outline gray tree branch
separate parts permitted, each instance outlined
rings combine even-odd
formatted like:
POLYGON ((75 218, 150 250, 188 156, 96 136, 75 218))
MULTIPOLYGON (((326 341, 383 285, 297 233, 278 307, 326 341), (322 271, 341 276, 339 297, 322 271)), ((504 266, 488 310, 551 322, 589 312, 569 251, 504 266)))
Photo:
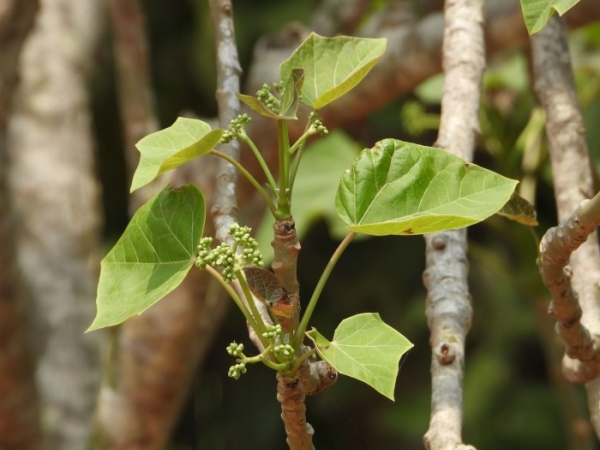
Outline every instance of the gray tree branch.
MULTIPOLYGON (((474 447, 462 445, 462 389, 466 335, 471 325, 472 309, 468 285, 467 235, 466 230, 456 230, 426 236, 426 267, 424 281, 428 291, 426 312, 431 335, 430 341, 432 349, 432 409, 429 429, 423 439, 428 450, 470 449, 474 447)), ((446 0, 443 51, 443 62, 445 77, 442 101, 442 113, 438 138, 435 146, 442 148, 468 161, 472 160, 476 136, 479 130, 478 113, 480 105, 481 81, 485 64, 483 29, 482 0, 446 0)))
MULTIPOLYGON (((534 88, 546 113, 546 126, 549 143, 559 221, 567 219, 583 200, 591 198, 594 192, 591 165, 585 139, 585 131, 574 82, 568 48, 565 25, 563 20, 556 16, 550 20, 545 28, 531 38, 535 80, 534 88)), ((572 283, 582 309, 581 328, 573 320, 574 330, 571 334, 578 334, 580 338, 585 339, 584 327, 594 336, 599 334, 600 303, 598 299, 598 282, 600 278, 600 254, 596 234, 592 233, 571 256, 570 263, 572 270, 572 283)), ((563 363, 563 370, 569 380, 585 382, 593 425, 597 435, 600 436, 600 406, 597 400, 600 380, 585 374, 589 365, 565 356, 563 363)), ((571 320, 577 316, 576 307, 571 300, 570 305, 571 320)), ((561 306, 558 311, 565 311, 561 306)))

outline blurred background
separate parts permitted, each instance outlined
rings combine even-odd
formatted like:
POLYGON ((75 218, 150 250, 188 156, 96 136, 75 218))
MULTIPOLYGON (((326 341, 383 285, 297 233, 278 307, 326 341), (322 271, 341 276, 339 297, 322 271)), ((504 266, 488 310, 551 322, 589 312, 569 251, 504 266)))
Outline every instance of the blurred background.
MULTIPOLYGON (((396 56, 398 88, 383 100, 374 88, 386 89, 387 78, 372 82, 373 107, 368 90, 362 91, 364 105, 345 118, 323 112, 331 134, 307 149, 303 179, 295 198, 297 227, 303 240, 298 267, 302 298, 307 299, 339 240, 341 226, 334 215, 333 200, 338 179, 359 150, 389 137, 431 146, 436 140, 442 87, 439 44, 426 34, 439 35, 442 1, 396 0, 351 1, 339 10, 341 2, 309 0, 300 1, 256 0, 233 2, 239 57, 244 70, 242 90, 252 95, 265 80, 255 78, 287 57, 286 48, 310 28, 331 35, 338 33, 389 36, 388 51, 396 56), (399 41, 400 30, 409 36, 399 41)), ((497 216, 469 229, 470 283, 475 316, 467 342, 463 441, 481 449, 600 449, 587 422, 584 389, 566 384, 560 373, 562 350, 546 312, 548 298, 535 265, 537 241, 526 227, 497 216)), ((351 244, 334 271, 321 298, 312 325, 329 338, 341 319, 362 312, 375 311, 416 345, 403 361, 393 403, 358 381, 342 377, 329 392, 307 399, 307 417, 314 429, 316 449, 420 449, 430 416, 430 338, 425 316, 425 292, 421 279, 424 268, 424 240, 419 236, 360 239, 351 244)), ((226 376, 232 361, 224 349, 233 339, 251 348, 242 314, 231 307, 222 311, 203 351, 191 347, 188 368, 160 375, 161 396, 177 396, 165 429, 174 429, 165 447, 169 450, 279 450, 287 447, 275 392, 275 373, 257 364, 237 381, 226 376)), ((538 237, 557 222, 543 118, 532 90, 529 52, 518 2, 489 1, 487 8, 489 52, 481 114, 481 131, 474 162, 520 181, 520 194, 535 203, 540 224, 535 230, 538 237), (499 43, 498 23, 511 38, 499 43)), ((159 128, 171 125, 179 115, 209 118, 217 116, 215 48, 207 0, 145 0, 140 2, 142 40, 146 32, 148 72, 152 113, 159 128)), ((116 8, 101 5, 87 18, 98 30, 84 55, 92 135, 91 175, 99 180, 98 246, 91 273, 97 272, 98 257, 107 252, 125 229, 133 207, 129 194, 127 115, 123 108, 123 68, 119 65, 116 8)), ((569 14, 571 53, 587 129, 589 148, 596 165, 600 159, 600 5, 584 1, 569 14)), ((95 332, 86 337, 98 362, 101 358, 95 349, 104 348, 104 370, 97 364, 86 388, 92 398, 87 416, 100 418, 115 405, 117 386, 96 398, 98 383, 118 379, 129 366, 110 365, 115 352, 127 352, 127 340, 135 331, 95 332)), ((244 220, 268 240, 269 222, 262 219, 261 205, 241 185, 244 220)), ((9 118, 9 155, 16 155, 28 109, 37 105, 17 98, 14 125, 9 118)), ((8 165, 17 209, 30 200, 18 187, 27 184, 26 163, 13 156, 15 171, 8 165)), ((49 347, 35 341, 48 339, 43 314, 52 314, 38 305, 33 317, 35 355, 42 360, 49 347)), ((58 427, 53 412, 43 413, 43 428, 58 427)), ((22 74, 20 90, 40 87, 22 74)), ((21 266, 29 261, 28 250, 17 249, 21 266)), ((162 322, 147 331, 169 336, 162 322)), ((155 448, 104 445, 99 438, 94 448, 155 448)), ((49 32, 54 16, 48 14, 40 27, 49 32)), ((166 350, 158 344, 144 348, 149 353, 166 350)), ((89 25, 70 15, 75 28, 89 25)), ((41 383, 41 403, 50 401, 41 383)), ((153 376, 138 373, 143 385, 153 376)), ((145 401, 143 389, 136 394, 141 405, 145 401)), ((28 62, 26 41, 21 65, 28 62)), ((37 294, 28 289, 29 306, 37 294)), ((64 48, 79 44, 58 40, 64 48)), ((45 380, 42 364, 36 375, 45 380)), ((123 425, 128 420, 125 414, 117 420, 123 425)), ((68 219, 78 221, 77 209, 68 219)), ((83 333, 86 324, 74 328, 83 333)))

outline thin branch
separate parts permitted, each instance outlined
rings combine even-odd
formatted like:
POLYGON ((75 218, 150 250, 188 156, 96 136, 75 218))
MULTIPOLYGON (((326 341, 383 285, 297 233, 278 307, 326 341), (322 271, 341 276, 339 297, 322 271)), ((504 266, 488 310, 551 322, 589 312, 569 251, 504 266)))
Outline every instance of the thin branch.
MULTIPOLYGON (((216 95, 219 108, 219 122, 222 129, 228 129, 231 120, 238 116, 240 111, 240 102, 236 96, 240 91, 240 77, 242 70, 239 63, 234 31, 232 3, 228 0, 209 0, 211 18, 213 23, 217 56, 217 90, 216 95)), ((237 221, 238 211, 236 196, 236 185, 238 173, 235 167, 225 160, 219 160, 217 171, 212 211, 215 228, 215 237, 220 241, 224 242, 232 239, 228 234, 230 226, 237 221)), ((219 151, 239 162, 240 156, 239 142, 235 140, 220 146, 219 151)))
POLYGON ((569 357, 594 365, 593 370, 586 370, 586 375, 592 377, 585 381, 590 381, 600 373, 600 354, 599 341, 591 336, 589 330, 580 322, 582 311, 577 296, 571 285, 572 271, 568 265, 572 253, 587 240, 588 236, 600 225, 600 195, 596 195, 592 200, 584 200, 576 211, 567 219, 562 221, 559 225, 548 230, 541 241, 540 248, 541 256, 538 262, 543 280, 551 295, 551 304, 548 311, 558 322, 557 331, 566 345, 566 353, 569 357))
MULTIPOLYGON (((531 37, 535 81, 534 87, 546 114, 546 128, 548 137, 559 220, 566 220, 580 205, 583 200, 591 198, 594 191, 591 165, 586 143, 584 127, 573 76, 564 21, 555 14, 543 30, 531 37)), ((570 257, 573 289, 579 296, 567 294, 562 298, 553 298, 554 309, 558 308, 558 313, 567 326, 561 326, 561 333, 568 337, 570 347, 569 352, 590 357, 590 345, 585 331, 586 327, 592 335, 598 335, 600 331, 597 319, 600 315, 597 284, 600 279, 600 254, 596 234, 592 233, 570 257), (578 310, 574 298, 578 298, 582 310, 581 327, 577 322, 578 310), (570 314, 573 330, 569 331, 568 318, 570 314), (580 347, 577 340, 583 345, 576 350, 572 347, 580 347)), ((600 436, 600 406, 597 400, 598 381, 594 363, 571 359, 567 354, 563 361, 563 371, 569 380, 585 382, 593 425, 597 435, 600 436)), ((555 238, 549 235, 546 241, 546 248, 555 238)), ((556 279, 549 281, 550 286, 562 280, 556 279)), ((564 272, 560 271, 557 277, 564 278, 564 272)))
MULTIPOLYGON (((430 342, 432 349, 432 409, 429 429, 423 439, 428 450, 456 449, 472 449, 473 447, 462 444, 462 388, 466 334, 470 328, 472 312, 467 280, 468 270, 466 229, 425 236, 427 253, 424 282, 428 291, 426 312, 431 335, 430 342)), ((445 9, 444 44, 443 52, 445 77, 440 128, 436 145, 468 161, 472 160, 476 134, 479 130, 478 113, 480 104, 481 80, 485 64, 483 33, 482 0, 446 0, 445 9)))
POLYGON ((311 425, 306 422, 305 408, 305 395, 298 377, 293 378, 288 378, 277 372, 277 398, 280 403, 282 408, 282 419, 284 423, 287 436, 287 440, 290 450, 314 450, 312 439, 314 431, 311 425))

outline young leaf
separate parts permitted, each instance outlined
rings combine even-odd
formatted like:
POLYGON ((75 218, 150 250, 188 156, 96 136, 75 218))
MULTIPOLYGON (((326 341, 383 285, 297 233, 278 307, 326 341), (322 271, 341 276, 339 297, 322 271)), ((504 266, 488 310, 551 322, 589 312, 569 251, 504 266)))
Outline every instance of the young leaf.
POLYGON ((304 81, 305 70, 300 68, 294 68, 291 73, 283 89, 280 100, 280 114, 283 118, 296 119, 296 113, 298 106, 299 99, 302 89, 304 81))
POLYGON ((363 150, 351 168, 346 171, 340 182, 336 199, 336 210, 341 219, 348 224, 347 229, 371 235, 406 235, 432 233, 445 230, 465 227, 481 221, 495 213, 508 201, 518 182, 465 161, 443 150, 407 143, 392 139, 386 139, 378 143, 371 149, 363 150))
POLYGON ((132 181, 131 192, 149 183, 161 174, 168 171, 211 151, 219 142, 224 130, 212 130, 208 124, 196 119, 178 118, 172 126, 149 135, 140 140, 136 145, 141 154, 141 159, 132 181))
POLYGON ((562 15, 580 1, 578 0, 520 0, 526 26, 530 35, 539 32, 546 24, 554 12, 555 11, 562 15))
POLYGON ((509 200, 497 213, 497 214, 522 224, 530 226, 535 226, 539 225, 536 216, 535 207, 522 197, 515 193, 514 192, 509 200))
POLYGON ((314 329, 306 333, 314 343, 320 356, 339 372, 364 382, 388 398, 394 401, 394 389, 399 369, 399 363, 401 356, 413 347, 412 343, 397 331, 383 322, 378 313, 366 313, 353 316, 342 321, 335 331, 333 341, 329 341, 314 329))
POLYGON ((203 231, 205 219, 205 202, 202 194, 193 184, 177 189, 165 188, 137 211, 123 235, 102 262, 97 297, 97 316, 88 331, 119 324, 134 315, 140 314, 178 286, 194 264, 198 243, 203 231))
POLYGON ((274 273, 268 270, 257 267, 249 267, 244 267, 244 273, 248 284, 253 295, 261 300, 272 304, 282 299, 285 293, 284 288, 278 280, 274 273))
POLYGON ((266 117, 274 119, 282 119, 279 115, 268 109, 266 105, 262 103, 259 99, 248 95, 242 94, 236 94, 239 100, 243 102, 253 110, 266 117))
POLYGON ((305 70, 304 82, 300 101, 317 110, 340 97, 357 85, 377 62, 384 52, 386 47, 386 39, 371 39, 342 36, 333 38, 328 38, 312 33, 294 52, 289 59, 282 63, 280 70, 281 80, 288 80, 293 69, 300 68, 305 70))

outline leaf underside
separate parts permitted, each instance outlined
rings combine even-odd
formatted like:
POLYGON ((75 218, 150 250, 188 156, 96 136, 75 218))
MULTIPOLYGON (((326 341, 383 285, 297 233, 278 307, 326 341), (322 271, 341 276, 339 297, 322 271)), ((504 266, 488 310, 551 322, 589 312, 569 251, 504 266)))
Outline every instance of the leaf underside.
POLYGON ((365 313, 353 316, 342 321, 335 331, 333 341, 329 341, 316 330, 308 331, 307 335, 315 344, 319 355, 339 372, 364 382, 388 398, 394 401, 394 389, 399 369, 399 363, 403 354, 413 347, 412 343, 397 331, 383 322, 378 313, 365 313))
POLYGON ((386 45, 386 39, 371 39, 342 36, 333 38, 322 37, 312 32, 309 37, 296 49, 289 59, 282 63, 280 70, 281 80, 288 80, 293 69, 300 68, 305 70, 304 81, 299 101, 317 110, 340 97, 357 85, 378 61, 385 51, 386 45))
POLYGON ((136 145, 141 154, 140 161, 132 181, 131 192, 149 183, 161 174, 173 169, 211 151, 219 143, 224 130, 211 130, 210 126, 204 122, 196 119, 178 118, 172 126, 149 135, 140 140, 136 145))
POLYGON ((244 268, 244 272, 248 285, 254 296, 265 302, 274 303, 282 299, 285 292, 283 287, 273 272, 262 268, 249 266, 244 268))
POLYGON ((530 35, 538 32, 543 29, 555 11, 562 15, 580 1, 578 0, 520 0, 526 26, 530 35))
POLYGON ((513 193, 510 199, 497 213, 497 214, 524 225, 533 226, 539 225, 536 216, 535 207, 522 197, 515 193, 513 193))
POLYGON ((336 198, 336 210, 341 219, 347 223, 347 229, 371 235, 407 235, 431 233, 445 230, 465 227, 481 221, 495 213, 509 200, 517 182, 465 161, 440 149, 416 145, 392 139, 387 139, 378 143, 371 149, 363 150, 351 168, 346 171, 340 182, 336 198))
POLYGON ((205 202, 202 194, 193 184, 176 190, 166 187, 137 211, 122 236, 114 247, 102 261, 97 297, 97 316, 88 331, 118 324, 133 316, 141 313, 177 287, 189 271, 195 260, 198 242, 202 234, 205 220, 205 202))

